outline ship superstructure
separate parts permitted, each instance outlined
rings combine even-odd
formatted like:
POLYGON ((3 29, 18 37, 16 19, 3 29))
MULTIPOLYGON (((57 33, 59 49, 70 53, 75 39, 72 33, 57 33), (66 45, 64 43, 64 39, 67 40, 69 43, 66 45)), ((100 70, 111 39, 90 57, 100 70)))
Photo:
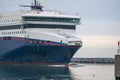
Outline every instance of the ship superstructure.
POLYGON ((54 11, 44 11, 41 5, 37 3, 36 4, 36 0, 34 0, 34 5, 30 6, 25 5, 21 5, 19 6, 27 7, 31 7, 31 10, 26 10, 28 11, 21 10, 20 12, 8 13, 4 14, 0 14, 0 58, 0 62, 20 63, 29 63, 56 64, 68 64, 75 53, 82 45, 82 41, 75 35, 76 25, 79 25, 80 21, 80 17, 76 16, 66 15, 59 12, 54 11))

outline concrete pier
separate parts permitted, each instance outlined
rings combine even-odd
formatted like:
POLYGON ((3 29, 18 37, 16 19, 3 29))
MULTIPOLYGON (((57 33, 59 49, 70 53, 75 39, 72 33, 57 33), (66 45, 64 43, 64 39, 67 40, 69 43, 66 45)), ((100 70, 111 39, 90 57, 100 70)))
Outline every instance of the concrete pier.
POLYGON ((100 64, 114 64, 115 63, 115 59, 113 58, 78 58, 74 57, 71 59, 71 63, 93 63, 97 64, 95 63, 100 64))
POLYGON ((120 80, 120 54, 116 54, 118 55, 115 55, 115 76, 116 80, 120 80))

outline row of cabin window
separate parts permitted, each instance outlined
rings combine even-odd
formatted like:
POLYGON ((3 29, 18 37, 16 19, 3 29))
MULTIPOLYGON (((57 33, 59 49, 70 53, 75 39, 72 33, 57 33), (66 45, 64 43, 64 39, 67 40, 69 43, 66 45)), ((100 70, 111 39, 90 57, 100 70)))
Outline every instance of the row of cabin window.
POLYGON ((15 34, 23 34, 27 32, 25 31, 18 31, 14 32, 2 32, 2 35, 6 35, 15 34))
POLYGON ((20 19, 15 19, 13 20, 6 20, 0 21, 1 22, 13 22, 20 21, 20 19))
MULTIPOLYGON (((13 17, 17 17, 21 14, 17 13, 17 14, 8 15, 10 14, 6 15, 0 15, 0 18, 8 18, 9 16, 9 18, 13 17)), ((25 13, 24 12, 24 14, 25 14, 25 13)))

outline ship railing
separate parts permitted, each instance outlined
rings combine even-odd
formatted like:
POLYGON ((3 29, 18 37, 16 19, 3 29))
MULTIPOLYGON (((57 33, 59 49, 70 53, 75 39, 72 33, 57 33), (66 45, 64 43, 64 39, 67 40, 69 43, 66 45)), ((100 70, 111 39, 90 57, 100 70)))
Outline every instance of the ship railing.
MULTIPOLYGON (((42 12, 38 10, 20 10, 21 15, 22 14, 29 13, 36 13, 40 14, 42 12)), ((48 12, 54 14, 60 14, 58 15, 62 14, 61 15, 66 13, 61 11, 55 10, 44 9, 46 10, 42 11, 43 12, 48 12)))
POLYGON ((46 9, 43 11, 48 12, 54 12, 56 14, 65 14, 65 12, 57 10, 52 10, 46 9))

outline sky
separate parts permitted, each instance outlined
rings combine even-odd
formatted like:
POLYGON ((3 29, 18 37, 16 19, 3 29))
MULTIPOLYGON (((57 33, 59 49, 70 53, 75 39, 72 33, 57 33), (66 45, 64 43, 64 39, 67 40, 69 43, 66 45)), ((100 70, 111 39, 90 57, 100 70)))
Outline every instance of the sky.
MULTIPOLYGON (((44 8, 54 10, 58 10, 64 12, 68 14, 75 14, 73 15, 79 14, 77 15, 81 17, 81 23, 78 27, 77 25, 77 35, 80 37, 82 37, 83 45, 83 47, 76 53, 75 57, 111 57, 113 58, 116 53, 117 45, 117 41, 120 40, 120 0, 37 0, 40 1, 44 8)), ((25 4, 30 5, 32 0, 0 0, 0 13, 14 11, 18 11, 16 10, 24 9, 22 8, 17 5, 25 4)))

